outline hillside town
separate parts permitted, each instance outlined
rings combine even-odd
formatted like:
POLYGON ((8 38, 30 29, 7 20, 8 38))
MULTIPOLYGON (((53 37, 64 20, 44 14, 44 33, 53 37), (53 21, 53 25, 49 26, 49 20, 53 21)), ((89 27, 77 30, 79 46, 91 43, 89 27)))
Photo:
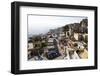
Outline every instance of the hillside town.
POLYGON ((34 61, 39 60, 59 60, 66 59, 64 60, 73 59, 88 59, 88 20, 86 19, 82 19, 84 20, 80 21, 80 23, 76 23, 68 24, 64 25, 64 26, 53 29, 51 29, 45 34, 33 35, 32 37, 28 37, 28 60, 32 61, 36 60, 34 61))

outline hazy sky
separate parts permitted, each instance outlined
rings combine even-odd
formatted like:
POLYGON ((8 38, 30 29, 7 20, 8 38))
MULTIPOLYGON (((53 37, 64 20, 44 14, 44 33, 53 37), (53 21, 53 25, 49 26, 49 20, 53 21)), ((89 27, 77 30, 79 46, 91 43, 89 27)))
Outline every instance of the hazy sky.
POLYGON ((63 26, 67 24, 74 23, 78 23, 83 19, 87 17, 81 17, 67 16, 61 16, 63 17, 59 16, 53 16, 39 15, 28 15, 28 34, 35 35, 33 34, 38 34, 45 33, 49 31, 49 29, 52 29, 63 26))

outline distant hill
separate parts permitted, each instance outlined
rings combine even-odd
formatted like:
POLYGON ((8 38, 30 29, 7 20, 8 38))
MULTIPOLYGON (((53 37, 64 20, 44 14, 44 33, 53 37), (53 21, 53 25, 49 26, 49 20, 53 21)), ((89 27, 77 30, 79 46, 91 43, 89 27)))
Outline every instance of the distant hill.
POLYGON ((65 30, 63 29, 66 29, 66 31, 70 29, 74 30, 73 31, 73 32, 80 33, 87 33, 88 31, 88 20, 86 19, 82 19, 84 20, 80 21, 80 23, 67 24, 65 26, 54 29, 50 29, 50 32, 53 32, 57 34, 58 33, 65 30))

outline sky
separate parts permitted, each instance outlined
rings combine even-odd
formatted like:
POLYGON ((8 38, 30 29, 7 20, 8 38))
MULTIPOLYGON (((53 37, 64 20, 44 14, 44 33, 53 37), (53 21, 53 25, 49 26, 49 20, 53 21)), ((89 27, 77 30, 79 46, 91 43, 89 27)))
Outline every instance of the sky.
POLYGON ((81 20, 86 18, 87 17, 82 17, 76 16, 78 17, 74 16, 54 16, 40 15, 28 15, 28 35, 37 35, 42 33, 43 34, 47 33, 50 29, 53 29, 64 26, 67 24, 75 23, 79 23, 81 20))

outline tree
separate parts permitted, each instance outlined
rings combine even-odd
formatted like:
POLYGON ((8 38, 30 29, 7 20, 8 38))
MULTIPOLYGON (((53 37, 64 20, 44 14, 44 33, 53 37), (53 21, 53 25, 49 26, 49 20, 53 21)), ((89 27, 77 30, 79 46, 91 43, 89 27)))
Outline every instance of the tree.
POLYGON ((78 38, 79 41, 84 41, 84 39, 83 35, 79 35, 78 38))
POLYGON ((43 48, 47 46, 47 45, 46 41, 45 43, 41 43, 41 48, 43 48))
POLYGON ((88 25, 88 20, 87 19, 83 19, 80 23, 80 27, 81 26, 79 30, 80 30, 81 33, 87 33, 88 31, 88 27, 87 29, 88 25))
POLYGON ((33 38, 33 41, 38 42, 36 41, 41 41, 41 39, 42 41, 41 36, 37 36, 33 38))
POLYGON ((65 38, 66 36, 66 32, 69 31, 69 26, 67 25, 63 27, 63 30, 65 34, 65 38))
POLYGON ((88 43, 88 36, 86 34, 84 41, 86 43, 88 43))
POLYGON ((75 33, 79 33, 80 25, 79 23, 74 23, 73 30, 75 33))

